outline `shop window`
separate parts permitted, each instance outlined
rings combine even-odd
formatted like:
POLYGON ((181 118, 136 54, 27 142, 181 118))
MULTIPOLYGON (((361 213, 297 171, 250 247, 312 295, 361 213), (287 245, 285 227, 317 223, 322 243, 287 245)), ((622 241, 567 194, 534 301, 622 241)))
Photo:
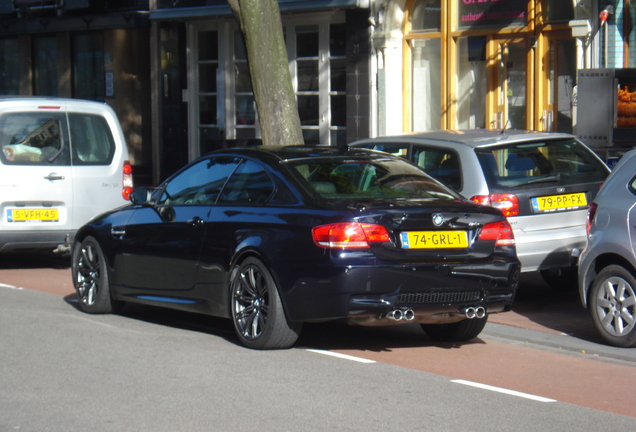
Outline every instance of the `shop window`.
POLYGON ((34 37, 32 42, 33 50, 33 70, 34 82, 33 80, 34 95, 49 96, 58 96, 58 77, 57 68, 58 64, 57 57, 57 40, 55 36, 45 36, 41 37, 34 37))
POLYGON ((0 39, 0 94, 7 95, 19 95, 19 56, 15 54, 19 52, 18 39, 12 38, 14 39, 0 39))
POLYGON ((544 14, 546 18, 546 21, 551 23, 558 22, 566 22, 575 19, 574 8, 573 2, 566 1, 560 0, 544 0, 544 14))
POLYGON ((458 26, 462 28, 476 28, 489 27, 500 28, 514 26, 525 26, 527 23, 527 16, 528 0, 508 0, 504 1, 458 1, 458 26))
POLYGON ((73 96, 76 98, 100 101, 105 101, 104 59, 102 37, 101 33, 92 33, 90 34, 74 34, 72 42, 73 84, 73 96))
POLYGON ((412 93, 411 97, 412 115, 412 131, 434 130, 441 128, 441 41, 438 37, 433 39, 417 39, 411 40, 412 50, 412 93))
POLYGON ((199 31, 197 37, 197 70, 199 81, 198 96, 199 118, 198 117, 200 138, 199 147, 199 154, 204 154, 214 148, 214 142, 218 139, 219 133, 218 134, 217 79, 217 73, 219 66, 219 43, 218 32, 213 30, 207 31, 199 31))
POLYGON ((431 31, 440 31, 441 27, 441 0, 417 0, 417 1, 412 10, 411 23, 411 30, 416 31, 424 30, 431 31))
POLYGON ((486 121, 485 104, 487 88, 486 39, 485 35, 476 37, 458 37, 457 82, 457 128, 464 129, 486 128, 486 121))

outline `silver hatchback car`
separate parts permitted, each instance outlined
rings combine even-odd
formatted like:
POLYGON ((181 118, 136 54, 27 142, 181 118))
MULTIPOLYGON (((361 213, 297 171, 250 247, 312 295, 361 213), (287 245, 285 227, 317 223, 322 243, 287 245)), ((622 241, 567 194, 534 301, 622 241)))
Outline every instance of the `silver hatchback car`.
POLYGON ((383 151, 409 159, 438 180, 456 190, 466 198, 501 209, 512 225, 523 272, 540 271, 545 280, 555 288, 576 287, 576 265, 578 257, 586 242, 586 219, 587 209, 610 171, 603 161, 588 147, 569 134, 513 130, 498 131, 478 129, 474 130, 445 130, 360 140, 350 145, 383 151))
POLYGON ((595 326, 602 337, 611 345, 622 347, 636 347, 636 170, 636 150, 632 150, 621 159, 608 178, 588 210, 588 245, 581 255, 579 266, 579 289, 583 305, 589 309, 595 326))

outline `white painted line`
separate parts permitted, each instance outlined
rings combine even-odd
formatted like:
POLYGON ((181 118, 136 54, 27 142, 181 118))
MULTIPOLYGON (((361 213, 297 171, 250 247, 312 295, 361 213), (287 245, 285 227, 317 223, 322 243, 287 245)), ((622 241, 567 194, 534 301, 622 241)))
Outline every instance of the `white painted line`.
POLYGON ((3 288, 5 288, 17 290, 21 290, 24 288, 18 287, 11 285, 0 283, 0 287, 3 288))
POLYGON ((370 364, 371 363, 376 363, 375 361, 371 360, 339 353, 322 350, 310 349, 305 349, 308 351, 320 354, 322 354, 339 358, 344 359, 355 361, 357 362, 370 364))
POLYGON ((492 386, 484 384, 478 383, 458 379, 456 380, 451 380, 451 382, 470 386, 483 389, 497 392, 520 397, 537 401, 542 402, 557 402, 556 400, 543 397, 520 392, 492 386))

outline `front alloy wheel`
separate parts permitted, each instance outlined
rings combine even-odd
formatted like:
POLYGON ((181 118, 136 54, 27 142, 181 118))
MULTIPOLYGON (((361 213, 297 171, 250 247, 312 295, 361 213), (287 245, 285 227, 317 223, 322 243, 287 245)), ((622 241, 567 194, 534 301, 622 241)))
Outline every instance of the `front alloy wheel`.
POLYGON ((278 292, 277 288, 270 273, 262 262, 254 258, 247 258, 233 273, 231 284, 231 314, 236 333, 243 344, 249 348, 258 349, 279 349, 291 347, 297 339, 303 323, 289 323, 286 318, 278 292))
POLYGON ((115 312, 122 304, 111 299, 107 267, 105 259, 100 245, 94 237, 88 236, 80 244, 76 244, 73 250, 72 265, 73 282, 78 296, 78 301, 80 309, 86 312, 95 314, 115 312))
POLYGON ((592 285, 590 293, 590 310, 595 326, 603 338, 612 345, 622 347, 636 347, 636 280, 630 272, 618 265, 610 265, 600 272, 592 285))

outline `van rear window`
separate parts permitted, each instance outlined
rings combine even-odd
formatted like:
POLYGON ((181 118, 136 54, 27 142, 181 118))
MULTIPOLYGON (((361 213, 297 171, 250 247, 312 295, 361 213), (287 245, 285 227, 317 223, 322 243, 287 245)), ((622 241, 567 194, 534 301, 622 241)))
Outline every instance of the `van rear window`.
POLYGON ((2 162, 7 165, 70 165, 68 138, 64 136, 62 125, 64 120, 64 114, 57 113, 25 112, 4 114, 0 118, 0 145, 2 162))
POLYGON ((109 126, 105 118, 101 116, 97 115, 74 113, 69 113, 69 120, 73 161, 73 165, 109 165, 113 158, 115 151, 115 143, 109 126))

